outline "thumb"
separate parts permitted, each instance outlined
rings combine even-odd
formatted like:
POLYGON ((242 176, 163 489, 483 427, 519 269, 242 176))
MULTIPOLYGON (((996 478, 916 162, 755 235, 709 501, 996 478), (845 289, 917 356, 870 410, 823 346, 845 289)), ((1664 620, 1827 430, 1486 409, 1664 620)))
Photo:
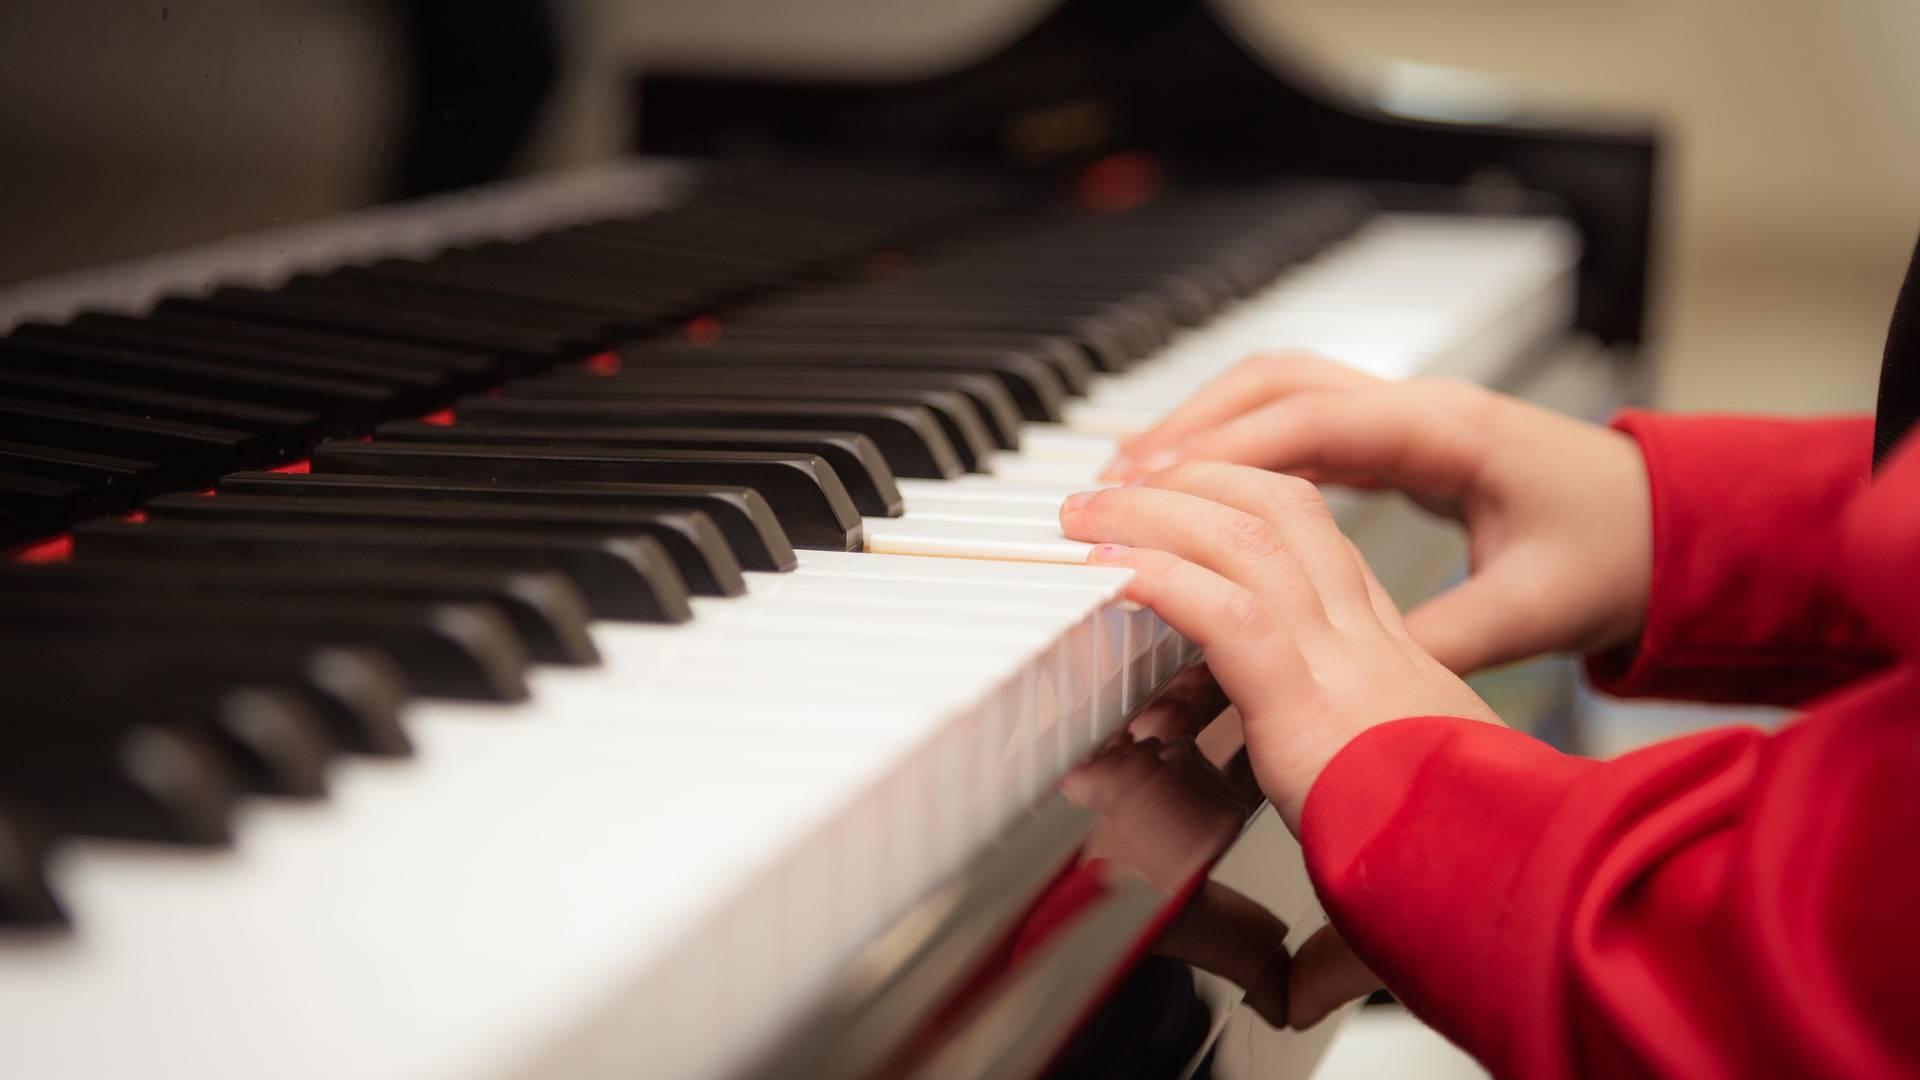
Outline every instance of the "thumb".
POLYGON ((1348 1002, 1382 988, 1381 981, 1354 952, 1336 928, 1329 924, 1312 934, 1295 953, 1292 961, 1288 998, 1288 1023, 1294 1030, 1306 1030, 1348 1002))
POLYGON ((1408 636, 1448 669, 1462 676, 1501 663, 1536 654, 1549 646, 1536 622, 1535 608, 1547 574, 1529 570, 1525 561, 1511 556, 1494 560, 1460 584, 1424 602, 1403 617, 1408 636))

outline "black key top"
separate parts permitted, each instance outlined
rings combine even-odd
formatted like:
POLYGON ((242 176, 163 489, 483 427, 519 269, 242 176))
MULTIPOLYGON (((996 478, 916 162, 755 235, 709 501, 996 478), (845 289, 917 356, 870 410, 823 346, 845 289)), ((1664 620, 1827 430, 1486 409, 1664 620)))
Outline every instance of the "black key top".
POLYGON ((472 529, 653 538, 669 554, 691 592, 699 595, 736 596, 746 593, 740 566, 716 526, 699 511, 607 510, 503 508, 483 502, 365 500, 231 495, 212 498, 191 495, 165 496, 148 503, 145 509, 151 521, 171 520, 341 523, 402 528, 472 529))
POLYGON ((943 300, 909 297, 891 298, 882 290, 864 290, 798 295, 789 300, 747 313, 750 319, 796 325, 898 327, 918 329, 1025 333, 1066 336, 1078 344, 1102 371, 1122 371, 1160 345, 1165 337, 1129 313, 1114 310, 1086 311, 1075 305, 1044 305, 1036 302, 996 303, 985 297, 958 295, 943 300))
POLYGON ((283 284, 278 295, 308 299, 461 320, 465 326, 495 329, 511 334, 535 334, 546 341, 551 355, 588 352, 617 337, 645 333, 658 325, 654 320, 633 324, 589 311, 545 307, 505 296, 472 294, 414 282, 382 280, 347 270, 322 276, 298 276, 283 284))
POLYGON ((217 749, 243 785, 260 793, 309 798, 324 795, 326 768, 335 750, 323 719, 297 694, 278 687, 236 683, 225 679, 192 679, 179 674, 134 685, 105 681, 89 667, 58 669, 28 665, 37 658, 31 653, 0 658, 0 676, 9 688, 10 707, 31 722, 52 727, 62 722, 121 724, 131 717, 193 734, 217 749))
POLYGON ((123 385, 107 381, 0 369, 0 394, 98 410, 222 427, 250 432, 260 437, 267 452, 277 457, 302 457, 322 436, 347 430, 351 426, 340 422, 329 427, 314 411, 260 405, 215 397, 123 385))
POLYGON ((872 442, 860 433, 635 426, 584 428, 495 423, 483 416, 462 418, 455 426, 414 422, 392 422, 375 429, 378 438, 402 441, 477 441, 515 445, 570 445, 675 449, 772 450, 814 454, 824 459, 839 477, 861 515, 894 517, 904 512, 904 503, 888 465, 872 442))
POLYGON ((849 369, 826 367, 791 367, 701 363, 695 355, 681 360, 653 360, 610 376, 584 367, 568 367, 540 380, 548 384, 605 379, 652 378, 656 373, 703 380, 706 386, 780 385, 789 382, 806 386, 833 385, 837 394, 839 386, 850 385, 873 390, 941 391, 963 395, 973 404, 995 447, 1008 450, 1019 449, 1019 433, 1024 422, 1014 398, 999 381, 986 374, 924 370, 849 369))
POLYGON ((610 280, 608 275, 546 268, 513 260, 478 262, 457 252, 428 262, 388 260, 365 267, 348 267, 330 276, 339 281, 364 283, 376 288, 390 288, 396 283, 418 290, 448 290, 494 301, 516 310, 553 312, 557 318, 567 315, 586 316, 612 330, 629 335, 650 332, 660 327, 673 309, 644 294, 630 283, 610 280))
POLYGON ((926 408, 939 422, 965 469, 982 472, 995 441, 971 399, 950 389, 883 387, 864 380, 863 373, 810 378, 783 377, 770 373, 754 381, 710 377, 707 373, 683 368, 646 367, 608 377, 570 375, 541 377, 510 384, 507 397, 584 397, 655 402, 694 399, 842 404, 891 404, 926 408))
MULTIPOLYGON (((27 593, 0 593, 0 625, 18 629, 38 625, 86 628, 121 625, 144 628, 164 636, 190 636, 196 632, 243 633, 315 644, 373 645, 390 655, 405 671, 410 685, 424 695, 516 702, 527 697, 524 675, 526 657, 518 640, 500 613, 479 604, 425 604, 344 597, 273 597, 269 599, 203 595, 186 604, 171 596, 137 593, 50 596, 27 593)), ((76 554, 82 551, 82 537, 117 528, 143 529, 120 522, 91 522, 76 528, 76 554)))
MULTIPOLYGON (((489 352, 396 341, 349 330, 330 330, 270 322, 217 312, 196 310, 188 300, 169 300, 136 321, 142 325, 164 327, 200 339, 237 342, 264 347, 293 349, 312 354, 348 356, 394 368, 410 368, 441 374, 456 387, 493 382, 508 370, 503 361, 489 352)), ((76 316, 69 325, 90 326, 97 320, 112 320, 124 317, 89 312, 76 316)))
MULTIPOLYGON (((789 325, 736 317, 718 324, 717 338, 705 344, 718 349, 801 348, 856 354, 868 353, 886 355, 906 353, 925 357, 1012 356, 1038 365, 1052 373, 1068 394, 1083 395, 1091 388, 1097 370, 1078 346, 1066 338, 1046 335, 947 331, 894 327, 789 325)), ((697 341, 685 340, 681 345, 696 346, 697 341)))
POLYGON ((32 804, 16 798, 0 797, 0 929, 11 927, 50 927, 65 924, 67 917, 49 882, 47 871, 48 857, 53 843, 52 832, 44 812, 32 804))
POLYGON ((899 330, 922 334, 954 334, 958 339, 975 332, 1003 335, 1065 336, 1074 342, 1099 371, 1122 372, 1146 351, 1115 327, 1096 317, 1069 318, 988 310, 970 311, 961 306, 908 308, 861 307, 855 304, 812 306, 804 298, 778 308, 745 312, 745 320, 759 327, 786 327, 841 331, 857 328, 878 334, 899 330))
MULTIPOLYGON (((169 521, 138 525, 98 520, 74 529, 75 558, 182 558, 198 563, 225 557, 238 561, 304 565, 319 561, 352 566, 430 566, 558 571, 565 574, 582 593, 596 617, 634 621, 682 622, 692 617, 685 585, 666 552, 652 539, 549 535, 515 530, 370 527, 316 523, 293 525, 247 522, 169 521)), ((462 604, 457 610, 486 613, 517 653, 521 647, 498 611, 462 604)), ((410 667, 409 676, 421 692, 431 692, 410 667)), ((435 685, 459 687, 448 678, 435 685)), ((485 689, 479 679, 470 688, 485 689)))
POLYGON ((501 396, 464 398, 455 403, 456 413, 493 422, 610 427, 626 424, 686 427, 721 427, 856 431, 873 440, 896 475, 932 479, 954 479, 964 471, 953 446, 930 410, 918 406, 870 405, 701 398, 633 398, 596 395, 577 397, 533 397, 511 391, 501 396))
MULTIPOLYGON (((31 656, 49 670, 82 671, 105 684, 138 687, 170 679, 219 680, 228 685, 269 685, 297 691, 325 722, 335 746, 350 753, 394 757, 410 755, 412 746, 399 717, 409 691, 402 670, 381 652, 370 648, 315 646, 284 639, 196 633, 184 639, 159 638, 141 628, 106 626, 0 631, 0 653, 31 656)), ((96 572, 102 567, 91 564, 83 568, 47 567, 66 573, 96 572)), ((124 568, 156 577, 153 567, 124 568)))
POLYGON ((21 475, 0 471, 0 544, 12 543, 20 539, 57 531, 70 522, 110 511, 113 501, 83 485, 68 481, 21 475))
POLYGON ((623 371, 658 365, 681 365, 711 367, 789 367, 807 369, 827 367, 855 372, 940 372, 984 375, 999 380, 1014 400, 1024 419, 1046 422, 1060 421, 1068 388, 1048 365, 1030 356, 996 350, 936 347, 920 350, 911 346, 839 345, 778 342, 708 345, 697 345, 670 340, 623 344, 617 349, 623 371))
POLYGON ((23 342, 0 339, 0 368, 93 378, 184 392, 214 395, 253 403, 320 410, 352 423, 365 424, 392 413, 412 411, 404 394, 387 385, 294 372, 270 371, 139 351, 116 345, 41 341, 23 342))
POLYGON ((764 499, 750 488, 634 483, 550 483, 534 484, 491 483, 483 479, 366 476, 342 473, 304 474, 250 472, 227 475, 219 482, 222 494, 283 495, 364 499, 479 501, 502 507, 640 508, 701 511, 716 523, 745 570, 783 573, 797 567, 797 558, 778 520, 764 499))
MULTIPOLYGON (((362 596, 375 599, 478 604, 496 608, 512 625, 533 660, 544 663, 591 666, 599 659, 587 628, 591 616, 585 600, 566 577, 554 572, 481 571, 430 566, 294 565, 240 561, 229 555, 199 563, 178 554, 161 570, 140 561, 90 556, 71 566, 0 566, 0 589, 70 591, 88 589, 173 595, 190 604, 194 595, 299 597, 362 596)), ((215 503, 204 496, 171 496, 149 505, 153 520, 192 519, 169 506, 183 499, 189 507, 215 503)))
POLYGON ((388 308, 374 308, 315 297, 298 297, 251 290, 221 290, 201 300, 167 299, 155 307, 155 314, 165 317, 183 311, 335 333, 357 333, 408 345, 421 345, 482 353, 510 372, 526 371, 543 364, 559 351, 560 344, 549 334, 477 326, 464 320, 436 314, 415 314, 388 308))
POLYGON ((520 447, 503 445, 332 441, 317 447, 311 464, 315 473, 356 473, 366 475, 464 478, 514 482, 606 481, 753 488, 769 505, 790 539, 796 546, 851 551, 862 550, 863 534, 859 515, 840 481, 823 460, 813 455, 772 452, 654 450, 581 447, 520 447))
POLYGON ((219 752, 203 738, 134 716, 103 723, 72 715, 50 718, 11 709, 0 715, 0 790, 42 805, 60 831, 120 838, 164 841, 205 846, 223 846, 231 841, 230 815, 236 800, 237 784, 219 752))
POLYGON ((393 407, 413 409, 453 392, 440 373, 356 358, 264 347, 236 341, 205 341, 144 320, 127 319, 119 323, 92 322, 64 325, 28 324, 14 328, 10 337, 25 343, 43 342, 130 348, 145 354, 207 361, 264 371, 322 376, 389 386, 395 391, 393 407))
POLYGON ((124 510, 141 498, 165 489, 158 479, 159 466, 150 461, 0 440, 0 469, 13 474, 76 482, 101 493, 111 500, 110 510, 124 510))
POLYGON ((0 396, 0 427, 15 440, 33 442, 86 453, 153 461, 156 467, 150 478, 160 486, 176 488, 200 485, 221 472, 262 464, 262 449, 256 437, 246 432, 10 398, 0 396))

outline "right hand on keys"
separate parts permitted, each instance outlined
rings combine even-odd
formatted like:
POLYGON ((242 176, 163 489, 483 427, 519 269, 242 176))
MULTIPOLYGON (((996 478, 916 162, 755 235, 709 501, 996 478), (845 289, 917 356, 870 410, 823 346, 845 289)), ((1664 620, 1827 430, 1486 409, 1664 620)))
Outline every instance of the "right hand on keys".
POLYGON ((1464 383, 1436 380, 1384 381, 1318 357, 1298 353, 1253 356, 1197 393, 1154 428, 1125 442, 1102 478, 1130 482, 1184 461, 1222 461, 1287 472, 1318 482, 1400 490, 1431 511, 1460 520, 1469 530, 1471 571, 1467 581, 1410 612, 1404 622, 1411 639, 1459 674, 1548 652, 1589 652, 1633 641, 1641 627, 1651 581, 1650 489, 1638 447, 1630 437, 1464 383))

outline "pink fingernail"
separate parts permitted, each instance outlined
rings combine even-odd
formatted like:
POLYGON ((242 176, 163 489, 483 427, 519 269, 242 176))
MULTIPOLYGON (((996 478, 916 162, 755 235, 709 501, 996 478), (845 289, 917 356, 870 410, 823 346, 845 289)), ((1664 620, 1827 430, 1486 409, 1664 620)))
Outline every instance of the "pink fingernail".
POLYGON ((1098 492, 1082 492, 1071 495, 1064 500, 1063 508, 1068 511, 1076 511, 1085 506, 1098 492))
POLYGON ((1126 476, 1134 470, 1134 464, 1131 458, 1123 454, 1117 456, 1108 463, 1099 474, 1101 479, 1112 479, 1116 480, 1126 476))
POLYGON ((1161 450, 1148 455, 1140 462, 1140 471, 1149 473, 1161 470, 1176 464, 1181 460, 1178 452, 1171 450, 1161 450))
POLYGON ((1104 562, 1117 561, 1124 558, 1132 550, 1129 546, 1103 543, 1094 546, 1088 554, 1088 562, 1104 562))

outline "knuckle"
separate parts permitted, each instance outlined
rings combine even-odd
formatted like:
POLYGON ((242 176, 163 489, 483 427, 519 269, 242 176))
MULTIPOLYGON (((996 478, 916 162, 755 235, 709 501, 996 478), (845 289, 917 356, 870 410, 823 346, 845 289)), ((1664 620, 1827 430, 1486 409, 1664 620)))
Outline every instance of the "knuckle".
POLYGON ((1262 558, 1276 554, 1281 547, 1278 535, 1266 522, 1249 515, 1238 515, 1223 527, 1223 539, 1229 547, 1246 555, 1262 558))
POLYGON ((1300 477, 1276 473, 1267 485, 1267 495, 1270 503, 1277 512, 1290 515, 1322 515, 1328 512, 1325 499, 1317 485, 1300 477))
POLYGON ((1263 638, 1273 627, 1273 617, 1271 611, 1252 593, 1243 589, 1236 589, 1226 602, 1222 614, 1227 630, 1237 638, 1263 638))

